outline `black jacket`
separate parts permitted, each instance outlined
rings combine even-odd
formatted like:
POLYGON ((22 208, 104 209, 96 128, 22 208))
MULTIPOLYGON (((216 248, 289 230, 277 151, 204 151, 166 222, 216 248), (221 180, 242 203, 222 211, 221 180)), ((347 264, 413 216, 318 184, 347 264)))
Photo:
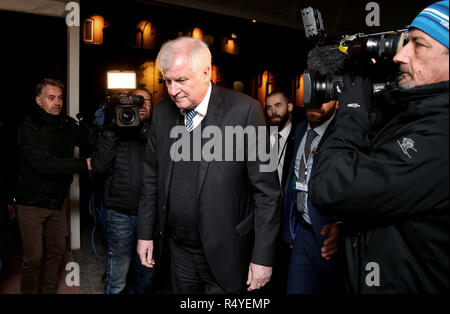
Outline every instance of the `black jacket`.
MULTIPOLYGON (((228 293, 240 291, 245 288, 250 261, 262 265, 273 265, 275 257, 275 243, 279 230, 281 217, 280 206, 281 193, 276 170, 272 172, 261 171, 260 167, 263 162, 258 158, 254 161, 226 161, 222 155, 223 161, 211 161, 201 160, 198 170, 197 193, 191 197, 196 197, 196 218, 198 223, 200 236, 209 267, 223 290, 228 293)), ((183 118, 179 109, 172 100, 166 99, 156 105, 152 115, 151 129, 144 159, 144 179, 138 218, 138 239, 154 240, 154 253, 157 268, 164 262, 161 258, 162 247, 166 232, 166 213, 170 210, 168 202, 174 164, 171 154, 171 146, 178 141, 170 136, 173 127, 181 124, 183 118)), ((222 152, 226 152, 225 140, 219 137, 225 134, 225 127, 248 126, 265 128, 265 121, 261 105, 255 100, 243 94, 213 85, 207 113, 202 123, 203 131, 209 126, 217 126, 222 132, 211 139, 216 145, 222 145, 222 152)), ((211 140, 204 136, 200 142, 204 145, 211 140)), ((237 148, 233 147, 233 157, 237 148)), ((186 192, 180 189, 179 193, 186 192)))
POLYGON ((88 133, 79 128, 74 119, 64 115, 53 116, 38 108, 35 115, 25 117, 24 122, 18 127, 18 166, 16 196, 16 200, 18 204, 34 206, 55 210, 60 208, 67 195, 74 173, 83 173, 88 171, 86 160, 82 158, 73 158, 75 145, 80 147, 81 151, 89 151, 88 133))
POLYGON ((435 293, 449 291, 449 148, 448 144, 449 116, 449 81, 405 90, 391 90, 383 93, 381 99, 390 107, 401 108, 400 113, 388 122, 374 138, 368 138, 369 126, 368 116, 356 109, 340 110, 336 118, 335 129, 317 155, 314 171, 309 184, 309 198, 316 208, 323 213, 343 221, 347 286, 349 293, 435 293))
POLYGON ((105 174, 105 190, 104 199, 106 207, 130 215, 137 215, 142 184, 143 162, 145 147, 150 126, 148 122, 144 122, 140 128, 127 129, 123 128, 106 129, 101 136, 97 139, 94 153, 92 157, 91 163, 94 174, 105 174))

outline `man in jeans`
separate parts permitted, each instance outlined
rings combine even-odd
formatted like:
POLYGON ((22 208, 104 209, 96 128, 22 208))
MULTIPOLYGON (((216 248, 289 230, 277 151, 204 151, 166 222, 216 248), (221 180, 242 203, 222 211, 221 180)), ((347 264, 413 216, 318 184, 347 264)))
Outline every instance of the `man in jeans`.
POLYGON ((107 255, 106 278, 104 288, 104 294, 115 294, 124 293, 128 271, 134 260, 134 268, 132 274, 132 281, 130 293, 144 294, 150 292, 151 285, 152 271, 142 266, 136 252, 136 239, 137 211, 141 192, 142 178, 142 169, 144 150, 149 130, 149 122, 151 103, 151 94, 145 89, 136 89, 131 94, 144 97, 144 102, 140 110, 140 125, 136 127, 119 127, 113 122, 115 109, 111 107, 106 109, 105 116, 104 133, 97 140, 94 153, 92 157, 92 165, 94 173, 105 175, 105 190, 104 201, 107 209, 104 224, 107 247, 107 255))
POLYGON ((87 173, 90 169, 90 158, 73 158, 75 146, 81 147, 81 151, 89 151, 88 133, 82 131, 73 119, 62 113, 63 105, 63 84, 59 81, 51 79, 44 79, 36 87, 36 99, 37 106, 34 115, 25 117, 24 121, 18 128, 18 165, 16 199, 17 203, 17 216, 22 238, 23 252, 23 271, 21 285, 21 293, 32 293, 39 292, 39 274, 41 266, 41 261, 46 261, 40 287, 40 293, 56 293, 60 266, 65 251, 66 219, 66 211, 65 202, 74 173, 87 173))

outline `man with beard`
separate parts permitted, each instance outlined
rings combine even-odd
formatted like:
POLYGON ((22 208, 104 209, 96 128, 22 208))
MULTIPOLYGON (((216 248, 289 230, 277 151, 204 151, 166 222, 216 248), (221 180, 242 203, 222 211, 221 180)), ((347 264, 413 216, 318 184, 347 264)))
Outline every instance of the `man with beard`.
POLYGON ((295 127, 292 127, 292 118, 293 104, 284 92, 279 90, 271 92, 267 97, 266 102, 266 117, 268 126, 278 126, 278 133, 271 134, 270 140, 272 147, 277 139, 278 141, 278 164, 277 168, 279 179, 282 189, 284 189, 290 164, 292 154, 294 139, 294 133, 295 127))
MULTIPOLYGON (((333 255, 337 252, 337 240, 339 232, 339 226, 333 219, 320 215, 308 200, 308 180, 311 175, 315 155, 329 134, 330 130, 338 105, 336 99, 319 105, 309 106, 305 108, 306 121, 299 122, 295 131, 295 137, 292 160, 284 189, 284 206, 282 228, 283 239, 291 248, 288 271, 287 286, 286 293, 291 294, 304 294, 329 293, 334 288, 335 277, 336 259, 333 255)), ((322 75, 335 75, 326 64, 328 58, 323 59, 323 55, 329 55, 328 59, 334 59, 339 52, 337 47, 325 46, 315 48, 309 53, 308 62, 308 70, 317 71, 322 75)))
POLYGON ((353 83, 349 76, 344 76, 344 88, 339 98, 339 110, 334 124, 335 129, 316 158, 314 172, 309 185, 311 202, 321 213, 342 219, 343 249, 345 256, 345 280, 347 292, 352 294, 445 293, 449 291, 449 137, 449 0, 434 3, 426 8, 414 19, 409 27, 409 42, 394 56, 393 61, 400 65, 399 87, 381 91, 376 100, 378 107, 395 112, 374 138, 368 136, 371 127, 370 112, 373 87, 360 77, 356 77, 353 83))

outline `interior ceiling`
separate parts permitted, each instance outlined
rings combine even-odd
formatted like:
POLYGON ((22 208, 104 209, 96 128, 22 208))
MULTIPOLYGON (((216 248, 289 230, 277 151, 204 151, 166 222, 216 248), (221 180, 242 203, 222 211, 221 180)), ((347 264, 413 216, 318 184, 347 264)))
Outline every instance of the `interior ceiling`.
POLYGON ((371 0, 151 0, 140 0, 144 2, 163 3, 167 5, 172 5, 190 8, 247 19, 256 19, 257 21, 297 29, 304 29, 299 10, 310 6, 319 10, 322 17, 326 33, 333 35, 338 35, 361 32, 369 33, 402 28, 410 23, 421 10, 435 1, 423 1, 399 0, 395 1, 389 0, 375 0, 380 9, 380 27, 368 27, 365 22, 366 17, 369 12, 365 7, 371 0))

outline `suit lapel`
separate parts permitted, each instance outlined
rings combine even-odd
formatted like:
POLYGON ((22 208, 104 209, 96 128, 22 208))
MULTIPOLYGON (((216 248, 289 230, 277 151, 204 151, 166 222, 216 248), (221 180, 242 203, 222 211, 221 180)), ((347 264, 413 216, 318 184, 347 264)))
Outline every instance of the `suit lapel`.
MULTIPOLYGON (((170 100, 171 104, 170 104, 174 109, 170 115, 168 119, 169 131, 174 127, 178 125, 182 125, 184 124, 183 117, 175 103, 174 103, 170 100)), ((165 188, 165 201, 166 207, 168 202, 168 198, 170 194, 170 189, 172 173, 174 162, 171 157, 170 159, 169 157, 168 165, 167 178, 165 188)), ((169 151, 172 146, 177 140, 177 138, 169 138, 168 145, 168 147, 169 151)))
MULTIPOLYGON (((215 126, 220 127, 223 112, 223 108, 222 99, 220 95, 220 88, 213 84, 212 85, 212 89, 208 107, 207 113, 201 125, 203 129, 209 126, 215 126)), ((207 171, 209 163, 202 159, 199 166, 198 175, 198 188, 197 195, 199 195, 202 188, 203 184, 207 171)), ((212 139, 206 139, 202 137, 201 142, 202 143, 201 147, 203 147, 207 141, 216 141, 216 138, 212 139)), ((222 136, 224 136, 223 131, 222 129, 222 136)))
POLYGON ((285 154, 282 173, 282 188, 283 190, 287 179, 291 163, 295 140, 295 125, 292 125, 292 127, 287 139, 286 149, 285 154))

